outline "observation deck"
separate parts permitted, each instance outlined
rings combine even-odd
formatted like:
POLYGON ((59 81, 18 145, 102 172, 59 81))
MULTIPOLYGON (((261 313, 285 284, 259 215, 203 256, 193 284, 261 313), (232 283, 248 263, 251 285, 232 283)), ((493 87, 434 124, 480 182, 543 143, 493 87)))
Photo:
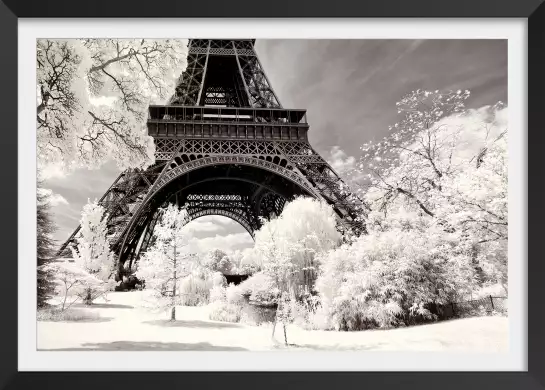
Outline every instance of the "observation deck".
POLYGON ((307 133, 309 128, 305 109, 264 108, 250 108, 207 106, 157 105, 149 106, 147 125, 149 135, 155 138, 189 138, 263 140, 308 141, 307 133))

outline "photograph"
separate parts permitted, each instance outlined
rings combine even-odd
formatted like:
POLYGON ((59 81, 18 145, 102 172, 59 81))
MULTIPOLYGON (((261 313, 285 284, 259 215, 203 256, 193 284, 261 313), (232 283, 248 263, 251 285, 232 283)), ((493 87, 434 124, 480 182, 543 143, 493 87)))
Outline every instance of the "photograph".
POLYGON ((508 180, 509 162, 508 39, 276 39, 252 38, 242 38, 37 38, 36 43, 36 168, 37 242, 36 351, 349 351, 454 352, 507 353, 511 349, 508 304, 508 180))

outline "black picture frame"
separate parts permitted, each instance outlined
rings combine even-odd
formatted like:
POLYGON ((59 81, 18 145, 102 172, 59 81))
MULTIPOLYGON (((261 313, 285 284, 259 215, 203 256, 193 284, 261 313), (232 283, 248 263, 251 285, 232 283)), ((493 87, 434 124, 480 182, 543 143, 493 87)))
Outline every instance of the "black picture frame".
POLYGON ((2 134, 0 138, 2 175, 2 190, 0 194, 0 243, 2 250, 0 273, 0 361, 0 387, 7 389, 24 389, 51 388, 56 390, 69 389, 147 389, 158 387, 175 388, 210 388, 227 385, 242 388, 258 387, 273 388, 290 387, 324 389, 355 387, 366 387, 392 389, 406 388, 431 389, 545 389, 545 306, 543 302, 545 295, 545 267, 540 242, 541 224, 545 219, 543 201, 545 197, 542 177, 544 137, 545 85, 543 74, 545 67, 545 7, 542 0, 466 0, 448 1, 426 0, 401 0, 363 1, 339 0, 330 3, 323 0, 303 1, 280 0, 265 2, 240 0, 235 3, 219 0, 192 2, 157 0, 150 2, 135 0, 104 1, 34 0, 4 0, 0 6, 1 90, 1 106, 2 134), (17 114, 17 18, 34 18, 38 17, 309 17, 448 17, 525 18, 528 23, 528 208, 528 341, 528 372, 522 372, 245 372, 111 372, 105 373, 83 372, 17 372, 17 263, 24 260, 17 258, 17 114))

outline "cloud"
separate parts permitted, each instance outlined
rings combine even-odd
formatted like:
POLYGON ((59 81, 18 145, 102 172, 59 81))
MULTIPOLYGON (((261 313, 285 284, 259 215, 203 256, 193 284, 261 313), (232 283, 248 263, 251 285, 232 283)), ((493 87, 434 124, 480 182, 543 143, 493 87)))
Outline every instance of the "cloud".
POLYGON ((244 229, 240 224, 224 216, 213 215, 209 215, 194 220, 184 227, 185 232, 192 237, 189 240, 190 250, 200 254, 205 254, 214 249, 220 249, 227 253, 252 247, 254 243, 252 238, 244 229))
POLYGON ((220 249, 227 253, 233 252, 237 250, 242 250, 253 246, 254 244, 252 237, 246 232, 238 233, 223 235, 218 235, 197 239, 197 238, 190 240, 190 246, 193 251, 203 254, 215 249, 220 249))
POLYGON ((223 226, 238 225, 238 223, 227 217, 219 215, 208 215, 210 216, 205 216, 197 219, 195 222, 199 221, 204 222, 216 224, 223 226))
POLYGON ((335 171, 341 175, 345 174, 351 170, 355 169, 356 165, 356 161, 355 157, 347 155, 341 148, 341 147, 336 145, 331 149, 328 161, 335 171))
POLYGON ((185 233, 199 239, 205 238, 217 235, 225 236, 225 235, 245 232, 245 229, 238 223, 224 216, 214 215, 208 215, 196 219, 187 224, 184 228, 185 233))
POLYGON ((203 217, 192 221, 183 228, 192 233, 207 232, 216 232, 220 231, 224 229, 223 227, 213 220, 209 220, 209 217, 203 217))
POLYGON ((353 183, 354 184, 358 183, 364 179, 364 173, 357 169, 357 160, 354 156, 350 156, 339 146, 333 146, 329 153, 326 159, 331 166, 344 181, 348 182, 347 184, 353 183))

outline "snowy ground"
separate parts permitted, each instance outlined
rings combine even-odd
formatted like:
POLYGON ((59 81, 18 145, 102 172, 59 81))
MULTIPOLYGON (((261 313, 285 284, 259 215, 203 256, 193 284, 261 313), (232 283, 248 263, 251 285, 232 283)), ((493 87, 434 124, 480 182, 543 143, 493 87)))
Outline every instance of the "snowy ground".
MULTIPOLYGON (((167 313, 154 314, 141 307, 142 292, 109 293, 107 303, 98 302, 91 308, 78 306, 83 310, 96 313, 100 318, 78 322, 38 322, 37 344, 38 350, 155 350, 258 351, 282 348, 283 336, 281 327, 276 328, 276 343, 271 340, 272 327, 268 325, 259 327, 208 320, 207 308, 201 307, 177 307, 177 322, 169 322, 167 313)), ((449 321, 401 329, 354 332, 307 331, 292 325, 288 327, 288 348, 296 350, 367 350, 424 351, 434 350, 496 352, 507 351, 509 342, 507 317, 481 317, 449 321)))

